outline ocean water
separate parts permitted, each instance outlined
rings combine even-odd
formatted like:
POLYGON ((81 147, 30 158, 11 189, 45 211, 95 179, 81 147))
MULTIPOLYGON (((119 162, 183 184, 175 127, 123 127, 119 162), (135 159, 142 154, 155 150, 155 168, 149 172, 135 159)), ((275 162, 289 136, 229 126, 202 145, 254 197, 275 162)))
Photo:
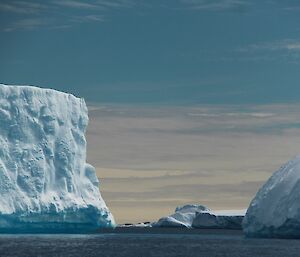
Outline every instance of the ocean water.
POLYGON ((199 256, 206 257, 254 257, 258 256, 283 257, 290 257, 300 256, 300 240, 260 239, 245 239, 241 233, 222 233, 214 232, 198 234, 194 234, 176 233, 175 229, 172 233, 168 232, 164 233, 109 233, 85 235, 0 235, 0 256, 11 257, 69 257, 86 257, 90 256, 117 257, 121 256, 146 257, 155 257, 160 256, 173 257, 195 257, 199 256))

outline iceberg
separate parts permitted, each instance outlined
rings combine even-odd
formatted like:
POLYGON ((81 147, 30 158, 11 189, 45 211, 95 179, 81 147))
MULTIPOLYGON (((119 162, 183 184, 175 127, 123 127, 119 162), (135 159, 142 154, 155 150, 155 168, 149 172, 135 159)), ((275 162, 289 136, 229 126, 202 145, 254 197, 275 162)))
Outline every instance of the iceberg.
POLYGON ((198 212, 193 220, 192 227, 196 228, 209 229, 242 229, 242 222, 245 214, 241 213, 237 214, 225 213, 221 215, 211 212, 198 212))
POLYGON ((244 217, 244 210, 240 211, 224 211, 214 212, 205 206, 201 205, 193 205, 192 204, 181 206, 176 208, 175 213, 165 217, 160 218, 158 221, 152 224, 153 227, 176 227, 199 228, 207 228, 230 229, 242 229, 242 221, 244 217))
POLYGON ((39 232, 43 233, 72 232, 80 232, 91 231, 101 227, 115 227, 114 219, 102 198, 99 191, 99 183, 94 167, 86 163, 86 144, 85 133, 88 122, 88 111, 84 100, 69 94, 50 89, 45 89, 29 86, 9 86, 0 84, 0 227, 1 233, 39 232))
POLYGON ((284 165, 270 177, 268 181, 263 185, 251 202, 246 214, 243 224, 244 233, 249 237, 285 238, 300 238, 300 156, 298 156, 293 159, 284 165))
POLYGON ((185 227, 190 228, 196 215, 196 213, 206 211, 204 212, 210 211, 208 208, 202 205, 197 205, 187 204, 189 205, 180 206, 175 209, 175 213, 165 217, 160 218, 157 222, 153 224, 153 227, 185 227))

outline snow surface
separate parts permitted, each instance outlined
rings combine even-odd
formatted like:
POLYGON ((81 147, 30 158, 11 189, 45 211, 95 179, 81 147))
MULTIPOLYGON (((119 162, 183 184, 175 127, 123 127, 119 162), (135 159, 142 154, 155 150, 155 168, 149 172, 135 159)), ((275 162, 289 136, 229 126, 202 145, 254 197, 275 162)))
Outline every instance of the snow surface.
POLYGON ((7 86, 0 83, 0 228, 0 232, 65 232, 70 231, 74 232, 94 229, 98 227, 113 227, 115 223, 113 217, 101 197, 99 190, 99 182, 94 167, 86 163, 86 144, 85 133, 88 122, 88 111, 84 99, 77 98, 73 95, 49 89, 44 89, 28 86, 7 86))
POLYGON ((214 212, 205 206, 201 205, 184 205, 176 208, 175 213, 165 217, 163 217, 156 222, 151 225, 154 227, 171 227, 204 228, 241 229, 241 224, 244 216, 245 210, 222 211, 214 212))
POLYGON ((300 238, 300 156, 297 156, 283 166, 271 176, 269 180, 264 184, 250 204, 243 223, 243 228, 246 235, 252 237, 267 237, 290 238, 300 238))

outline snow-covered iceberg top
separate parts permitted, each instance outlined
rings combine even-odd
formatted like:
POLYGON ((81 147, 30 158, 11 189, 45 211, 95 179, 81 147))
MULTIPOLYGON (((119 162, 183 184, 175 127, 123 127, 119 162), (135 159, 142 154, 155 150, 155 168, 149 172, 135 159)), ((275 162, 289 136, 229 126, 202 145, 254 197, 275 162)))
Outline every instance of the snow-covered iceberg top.
POLYGON ((252 201, 247 211, 243 224, 243 228, 246 235, 252 237, 267 237, 290 238, 300 238, 300 156, 297 156, 283 166, 271 176, 258 192, 252 201))
POLYGON ((115 225, 113 217, 106 206, 99 192, 99 182, 93 167, 86 163, 86 144, 85 133, 88 122, 88 111, 84 99, 77 98, 73 95, 49 89, 44 89, 28 86, 7 86, 0 83, 0 232, 23 232, 32 231, 45 232, 70 231, 74 232, 93 229, 99 227, 111 227, 115 225))
POLYGON ((205 206, 201 205, 193 205, 189 204, 175 208, 175 213, 165 217, 160 218, 158 221, 152 224, 153 227, 176 227, 199 228, 209 228, 232 229, 241 229, 241 224, 244 216, 245 210, 221 211, 214 212, 205 206))

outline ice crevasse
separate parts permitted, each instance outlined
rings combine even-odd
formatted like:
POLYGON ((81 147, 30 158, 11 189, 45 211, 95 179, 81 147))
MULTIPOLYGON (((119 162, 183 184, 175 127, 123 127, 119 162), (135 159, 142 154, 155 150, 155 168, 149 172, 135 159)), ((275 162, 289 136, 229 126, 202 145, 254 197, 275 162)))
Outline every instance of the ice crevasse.
POLYGON ((99 191, 99 183, 94 167, 86 163, 86 144, 85 133, 88 123, 88 111, 84 100, 69 94, 50 89, 45 89, 29 86, 9 86, 0 84, 0 232, 40 232, 44 233, 55 232, 75 232, 90 231, 100 227, 115 227, 114 219, 102 198, 99 191))

